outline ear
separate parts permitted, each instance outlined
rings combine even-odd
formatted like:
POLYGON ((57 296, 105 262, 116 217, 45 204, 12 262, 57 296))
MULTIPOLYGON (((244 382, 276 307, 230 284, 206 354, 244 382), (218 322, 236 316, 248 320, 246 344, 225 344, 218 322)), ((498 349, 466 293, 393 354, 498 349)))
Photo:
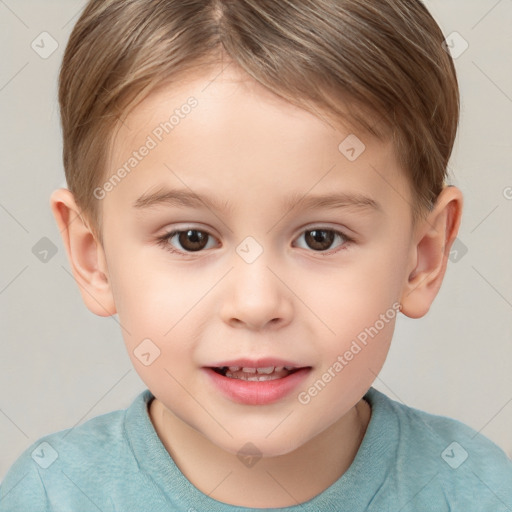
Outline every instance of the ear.
POLYGON ((62 237, 74 277, 79 287, 84 302, 89 310, 99 316, 110 316, 116 313, 112 291, 109 281, 105 255, 102 245, 96 239, 93 233, 84 220, 72 194, 68 189, 61 188, 54 191, 50 199, 50 205, 62 237))
POLYGON ((439 290, 443 280, 451 247, 457 235, 461 219, 463 200, 461 191, 454 186, 447 186, 442 191, 438 198, 435 206, 426 219, 419 222, 414 234, 413 245, 411 249, 410 266, 407 280, 404 286, 401 299, 401 312, 412 318, 419 318, 425 315, 429 310, 431 305, 439 290))

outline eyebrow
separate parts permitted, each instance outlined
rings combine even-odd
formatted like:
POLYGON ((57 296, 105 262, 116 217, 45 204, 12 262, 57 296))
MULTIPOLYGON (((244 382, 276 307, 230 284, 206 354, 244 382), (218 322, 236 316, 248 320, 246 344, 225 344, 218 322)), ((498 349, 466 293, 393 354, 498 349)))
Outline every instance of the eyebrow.
POLYGON ((154 192, 142 194, 133 204, 133 207, 137 209, 147 209, 158 206, 162 206, 206 207, 212 210, 224 211, 230 208, 229 203, 222 203, 213 198, 197 194, 187 190, 175 189, 171 190, 167 189, 160 189, 154 192))
MULTIPOLYGON (((288 212, 299 206, 305 210, 323 208, 327 209, 354 208, 359 210, 382 211, 381 205, 370 197, 357 193, 341 192, 321 195, 293 193, 283 202, 283 211, 288 212)), ((154 192, 143 194, 133 203, 133 207, 140 210, 160 206, 195 207, 205 207, 209 209, 224 212, 231 209, 229 202, 221 202, 211 197, 180 189, 160 189, 154 192)))

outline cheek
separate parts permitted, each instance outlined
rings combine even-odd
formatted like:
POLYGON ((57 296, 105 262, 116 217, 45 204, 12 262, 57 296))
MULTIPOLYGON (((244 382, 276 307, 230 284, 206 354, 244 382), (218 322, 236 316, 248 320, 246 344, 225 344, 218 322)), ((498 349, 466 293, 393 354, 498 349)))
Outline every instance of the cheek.
POLYGON ((197 300, 202 288, 201 283, 193 283, 176 269, 172 270, 170 266, 163 267, 159 261, 141 252, 140 256, 128 258, 121 255, 109 266, 114 270, 111 274, 111 284, 115 302, 127 348, 133 348, 145 338, 154 339, 158 345, 171 343, 176 332, 184 327, 187 313, 197 300))
POLYGON ((318 318, 315 322, 321 340, 318 349, 322 354, 322 372, 329 372, 325 376, 331 390, 324 395, 325 400, 330 395, 329 400, 342 400, 347 390, 357 393, 365 391, 371 384, 384 363, 390 344, 400 306, 399 302, 404 263, 403 252, 382 250, 371 252, 351 261, 347 267, 316 278, 314 286, 305 287, 298 293, 307 298, 308 305, 318 318))
POLYGON ((152 252, 139 250, 138 256, 134 250, 130 259, 122 255, 130 251, 119 251, 119 257, 113 264, 112 286, 124 340, 128 353, 137 372, 150 389, 157 389, 164 383, 174 389, 175 384, 168 372, 172 373, 180 382, 198 364, 196 353, 201 341, 204 323, 210 322, 215 312, 215 305, 211 303, 209 292, 219 278, 216 272, 185 272, 177 266, 171 266, 165 258, 152 252))
POLYGON ((369 389, 385 362, 390 346, 396 320, 401 305, 397 302, 391 302, 375 294, 367 300, 355 300, 343 303, 332 314, 331 326, 336 334, 325 334, 318 349, 322 354, 322 360, 314 376, 300 392, 296 399, 303 407, 313 403, 328 416, 325 422, 335 421, 338 416, 347 412, 369 389))
MULTIPOLYGON (((148 259, 124 261, 120 258, 112 283, 123 339, 133 366, 145 385, 159 396, 165 390, 167 403, 173 403, 175 407, 191 407, 186 402, 186 396, 179 385, 194 366, 194 353, 197 337, 194 327, 198 324, 193 306, 198 301, 197 292, 192 294, 193 283, 187 287, 182 275, 147 264, 148 259)), ((200 288, 200 283, 195 284, 200 288)))
POLYGON ((326 336, 333 334, 333 338, 340 338, 344 339, 356 337, 364 328, 372 326, 384 313, 391 309, 390 315, 394 313, 393 304, 400 299, 401 285, 403 281, 404 258, 398 253, 380 251, 372 254, 366 254, 356 258, 344 267, 321 275, 316 274, 311 286, 312 280, 300 281, 294 281, 302 284, 302 288, 297 288, 297 294, 306 298, 305 302, 319 319, 319 330, 323 323, 326 336))

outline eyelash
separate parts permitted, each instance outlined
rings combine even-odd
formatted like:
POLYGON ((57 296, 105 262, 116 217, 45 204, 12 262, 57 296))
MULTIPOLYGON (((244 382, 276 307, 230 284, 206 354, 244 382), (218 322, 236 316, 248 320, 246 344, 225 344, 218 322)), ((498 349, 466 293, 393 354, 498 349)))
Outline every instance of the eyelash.
MULTIPOLYGON (((171 253, 188 256, 195 255, 193 254, 204 252, 204 250, 194 251, 183 251, 177 250, 168 242, 176 235, 191 230, 200 232, 210 237, 216 238, 206 231, 192 228, 186 228, 179 230, 173 230, 157 238, 157 244, 171 253)), ((347 246, 354 242, 354 239, 348 236, 343 232, 335 229, 318 226, 314 226, 301 232, 300 236, 308 232, 315 231, 325 231, 334 233, 334 235, 342 238, 343 242, 337 247, 335 249, 323 251, 316 251, 312 249, 308 250, 311 252, 323 255, 333 255, 342 250, 347 249, 347 246)))

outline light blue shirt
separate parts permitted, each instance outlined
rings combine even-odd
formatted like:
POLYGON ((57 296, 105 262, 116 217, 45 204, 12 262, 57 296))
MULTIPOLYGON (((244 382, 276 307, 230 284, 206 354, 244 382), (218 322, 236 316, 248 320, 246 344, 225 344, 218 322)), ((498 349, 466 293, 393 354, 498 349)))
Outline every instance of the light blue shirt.
MULTIPOLYGON (((297 512, 361 511, 384 512, 512 512, 512 464, 503 451, 489 440, 458 421, 425 413, 398 403, 371 387, 365 397, 372 407, 372 416, 362 443, 354 461, 344 475, 313 499, 299 505, 271 510, 297 512)), ((29 447, 11 467, 0 488, 0 512, 164 512, 236 512, 259 510, 229 505, 210 498, 191 484, 175 464, 158 437, 149 417, 147 406, 154 396, 146 390, 137 397, 129 408, 96 417, 77 427, 46 436, 29 447)))

